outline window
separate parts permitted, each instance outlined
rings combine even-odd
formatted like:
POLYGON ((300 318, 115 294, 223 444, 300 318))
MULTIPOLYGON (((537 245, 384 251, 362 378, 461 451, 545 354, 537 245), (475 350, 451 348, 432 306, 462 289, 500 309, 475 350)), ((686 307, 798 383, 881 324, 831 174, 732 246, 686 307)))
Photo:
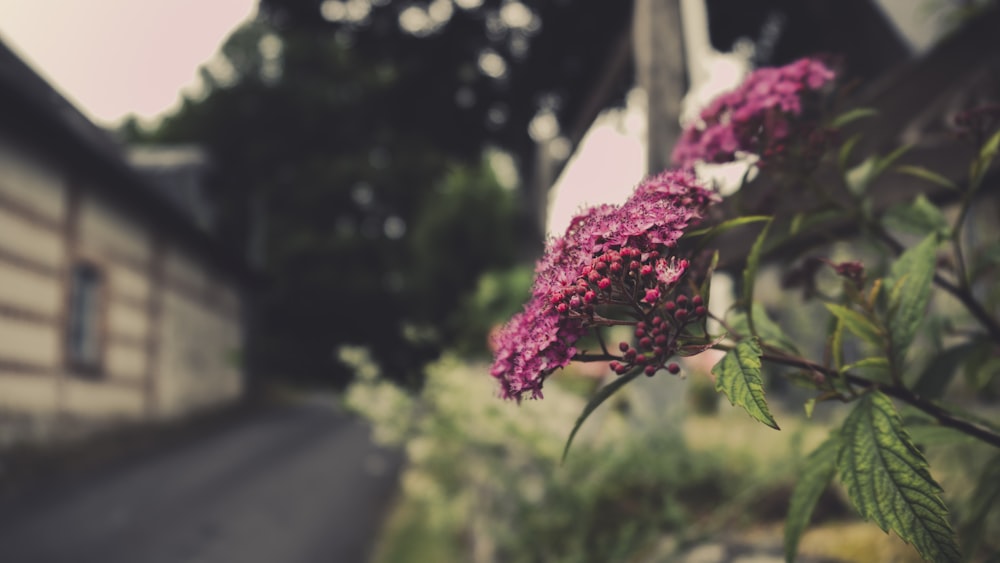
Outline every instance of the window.
POLYGON ((71 282, 68 322, 68 360, 72 366, 83 370, 96 372, 100 368, 102 356, 101 311, 102 277, 100 271, 93 265, 84 263, 75 265, 71 273, 71 282))

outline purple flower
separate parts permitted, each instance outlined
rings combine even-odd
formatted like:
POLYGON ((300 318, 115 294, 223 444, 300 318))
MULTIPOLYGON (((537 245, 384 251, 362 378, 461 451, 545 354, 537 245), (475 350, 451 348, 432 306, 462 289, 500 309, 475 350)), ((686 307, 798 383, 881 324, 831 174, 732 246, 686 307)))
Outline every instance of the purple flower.
POLYGON ((789 124, 799 119, 803 112, 803 98, 821 90, 834 80, 835 73, 822 62, 813 58, 803 58, 783 67, 759 69, 751 73, 736 90, 720 95, 702 111, 698 120, 686 127, 672 154, 673 163, 688 169, 697 161, 719 163, 733 161, 737 152, 755 153, 762 156, 775 154, 783 150, 783 144, 793 129, 789 124))
POLYGON ((574 345, 587 331, 608 321, 599 314, 604 307, 629 304, 659 321, 664 340, 642 356, 633 351, 622 358, 626 369, 640 359, 655 372, 674 351, 674 342, 665 335, 672 329, 675 339, 678 329, 654 314, 654 309, 663 304, 662 297, 674 293, 688 266, 688 261, 670 255, 686 228, 701 220, 708 206, 720 198, 700 184, 691 172, 668 171, 644 180, 622 206, 603 205, 585 210, 573 219, 565 234, 550 241, 543 256, 537 264, 531 299, 520 314, 514 316, 494 337, 495 358, 490 373, 500 381, 500 396, 520 401, 524 397, 541 398, 543 382, 552 372, 567 365, 578 353, 574 345))

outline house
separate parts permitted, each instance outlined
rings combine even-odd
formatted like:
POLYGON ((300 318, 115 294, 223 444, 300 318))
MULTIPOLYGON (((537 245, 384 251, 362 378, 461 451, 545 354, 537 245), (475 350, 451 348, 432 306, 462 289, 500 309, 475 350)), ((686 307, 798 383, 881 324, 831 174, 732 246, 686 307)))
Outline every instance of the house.
POLYGON ((240 255, 224 250, 210 234, 208 219, 192 217, 183 206, 163 196, 163 188, 129 165, 123 150, 0 42, 0 444, 66 438, 127 421, 161 421, 238 399, 246 387, 241 362, 246 314, 245 291, 253 275, 240 255))

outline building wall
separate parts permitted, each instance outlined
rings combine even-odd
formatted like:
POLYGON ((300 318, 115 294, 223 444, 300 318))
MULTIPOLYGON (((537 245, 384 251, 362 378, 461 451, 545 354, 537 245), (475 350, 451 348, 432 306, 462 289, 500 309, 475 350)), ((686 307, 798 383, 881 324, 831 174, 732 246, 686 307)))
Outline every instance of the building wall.
POLYGON ((0 134, 0 444, 15 440, 57 438, 67 429, 103 425, 113 421, 169 418, 236 398, 242 391, 241 371, 235 360, 241 348, 241 305, 237 285, 176 243, 169 232, 154 232, 145 221, 128 213, 95 189, 92 180, 75 176, 55 162, 29 151, 0 134), (69 317, 72 266, 85 262, 100 272, 100 363, 96 369, 81 370, 69 361, 67 324, 69 317), (9 421, 17 421, 20 435, 11 435, 9 421))

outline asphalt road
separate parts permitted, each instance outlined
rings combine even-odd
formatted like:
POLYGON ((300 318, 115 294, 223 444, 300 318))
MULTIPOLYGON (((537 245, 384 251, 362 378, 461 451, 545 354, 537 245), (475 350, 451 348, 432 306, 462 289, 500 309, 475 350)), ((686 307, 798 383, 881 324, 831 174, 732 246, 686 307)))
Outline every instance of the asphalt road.
POLYGON ((368 429, 360 422, 318 404, 304 404, 271 409, 165 450, 115 464, 80 478, 37 484, 23 494, 0 501, 0 563, 296 563, 365 562, 370 554, 374 537, 394 493, 401 459, 399 453, 380 449, 370 442, 368 429))

